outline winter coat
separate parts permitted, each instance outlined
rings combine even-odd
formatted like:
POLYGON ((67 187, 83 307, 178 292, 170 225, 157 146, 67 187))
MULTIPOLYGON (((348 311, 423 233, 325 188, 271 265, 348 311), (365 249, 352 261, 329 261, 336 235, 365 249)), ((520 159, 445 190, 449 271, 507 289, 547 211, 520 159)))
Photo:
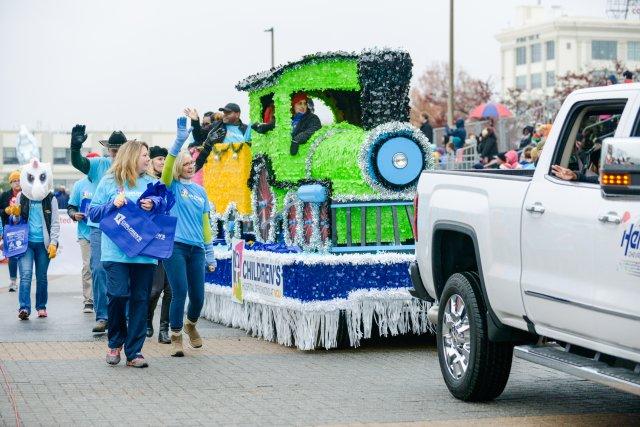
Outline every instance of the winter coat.
POLYGON ((321 123, 317 115, 309 111, 307 111, 294 127, 292 131, 292 141, 290 149, 290 154, 293 155, 297 154, 299 145, 306 143, 313 134, 314 133, 321 128, 321 123))

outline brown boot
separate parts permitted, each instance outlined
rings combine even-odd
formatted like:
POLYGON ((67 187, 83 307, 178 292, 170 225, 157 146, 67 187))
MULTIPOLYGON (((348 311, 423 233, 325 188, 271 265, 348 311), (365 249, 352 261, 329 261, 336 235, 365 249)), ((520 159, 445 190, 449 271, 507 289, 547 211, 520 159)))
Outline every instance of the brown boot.
POLYGON ((188 319, 185 319, 184 328, 185 333, 189 336, 190 345, 194 348, 198 348, 202 347, 202 339, 196 328, 196 322, 193 322, 188 319))
POLYGON ((176 357, 183 357, 184 355, 182 339, 182 331, 171 331, 171 356, 176 357))

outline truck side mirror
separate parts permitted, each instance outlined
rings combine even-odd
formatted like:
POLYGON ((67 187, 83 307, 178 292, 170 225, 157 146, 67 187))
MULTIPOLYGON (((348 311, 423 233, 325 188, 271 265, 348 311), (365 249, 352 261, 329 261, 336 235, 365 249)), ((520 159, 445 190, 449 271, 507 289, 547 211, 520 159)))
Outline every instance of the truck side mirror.
POLYGON ((627 195, 640 195, 640 137, 631 137, 629 138, 608 138, 603 141, 600 162, 600 183, 603 197, 627 195))

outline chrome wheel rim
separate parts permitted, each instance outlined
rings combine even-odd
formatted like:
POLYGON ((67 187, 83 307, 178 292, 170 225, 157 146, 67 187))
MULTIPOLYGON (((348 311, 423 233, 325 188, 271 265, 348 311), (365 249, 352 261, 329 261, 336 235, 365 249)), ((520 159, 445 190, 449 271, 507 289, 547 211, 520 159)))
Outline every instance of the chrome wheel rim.
POLYGON ((449 297, 444 307, 442 326, 442 340, 443 352, 447 368, 451 376, 456 379, 460 379, 466 372, 469 363, 471 342, 469 320, 465 304, 461 296, 457 294, 454 294, 449 297))

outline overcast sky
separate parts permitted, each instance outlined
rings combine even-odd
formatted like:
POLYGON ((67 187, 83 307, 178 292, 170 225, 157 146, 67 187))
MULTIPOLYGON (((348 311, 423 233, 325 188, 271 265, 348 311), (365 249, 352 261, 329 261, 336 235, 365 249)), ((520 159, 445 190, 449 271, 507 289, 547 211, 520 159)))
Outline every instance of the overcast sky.
MULTIPOLYGON (((412 54, 415 76, 432 62, 446 60, 448 53, 448 0, 321 0, 227 1, 187 0, 0 0, 0 129, 12 129, 23 123, 30 128, 70 129, 75 123, 85 123, 91 130, 172 130, 175 126, 175 118, 184 106, 194 106, 202 113, 231 101, 240 103, 246 121, 247 95, 234 90, 235 83, 246 76, 270 68, 269 34, 262 31, 273 25, 276 30, 276 64, 298 59, 308 53, 339 50, 354 51, 372 47, 403 47, 412 54)), ((537 1, 456 0, 456 63, 475 76, 499 81, 499 45, 493 35, 514 23, 516 6, 537 1)), ((542 0, 542 6, 560 5, 570 15, 605 17, 606 0, 542 0)))

